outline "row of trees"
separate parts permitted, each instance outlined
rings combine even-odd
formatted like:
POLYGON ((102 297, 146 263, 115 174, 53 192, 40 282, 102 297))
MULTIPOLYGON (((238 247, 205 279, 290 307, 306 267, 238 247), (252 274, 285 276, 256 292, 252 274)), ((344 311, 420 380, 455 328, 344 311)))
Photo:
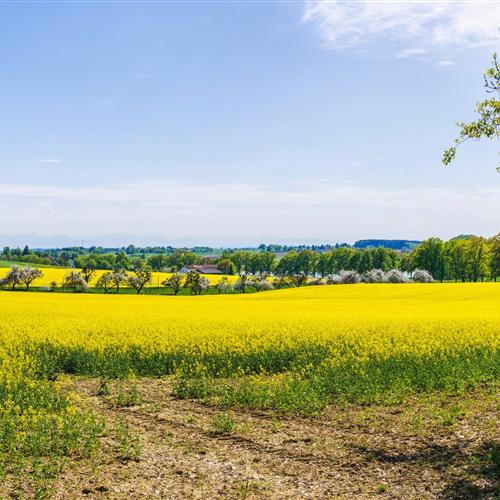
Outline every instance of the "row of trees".
MULTIPOLYGON (((131 274, 122 269, 106 272, 99 277, 96 283, 96 287, 104 289, 106 293, 113 287, 118 293, 121 285, 127 285, 134 289, 140 294, 146 285, 151 282, 152 276, 151 269, 141 260, 131 274)), ((44 277, 43 272, 37 268, 14 265, 0 281, 0 287, 7 288, 13 290, 23 287, 28 291, 34 280, 44 277)), ((95 273, 94 269, 83 268, 82 270, 69 271, 64 277, 60 287, 64 289, 71 289, 74 291, 84 291, 90 288, 89 284, 95 273)), ((58 288, 58 283, 53 281, 50 288, 58 288)))
POLYGON ((95 265, 99 269, 112 269, 120 266, 128 269, 132 267, 134 260, 157 254, 172 254, 175 250, 171 247, 136 247, 132 245, 122 248, 114 248, 92 247, 88 248, 76 247, 31 250, 27 245, 23 248, 11 248, 6 245, 0 253, 0 260, 14 261, 15 262, 58 266, 67 267, 81 267, 88 262, 95 265))
POLYGON ((363 249, 358 250, 351 247, 336 248, 328 252, 319 253, 309 250, 287 252, 279 261, 273 254, 264 253, 238 252, 225 256, 217 265, 226 274, 230 274, 233 269, 237 273, 243 272, 253 274, 266 272, 281 276, 303 275, 324 277, 345 270, 355 271, 360 274, 364 274, 371 270, 381 270, 386 272, 392 269, 398 269, 411 275, 416 269, 427 270, 436 280, 477 281, 487 278, 495 281, 500 275, 500 234, 488 239, 474 236, 460 237, 446 242, 438 238, 430 238, 424 241, 411 252, 402 253, 383 247, 363 249))
POLYGON ((273 252, 261 252, 239 251, 231 253, 225 252, 217 263, 218 268, 225 274, 254 274, 271 273, 281 276, 289 276, 300 274, 311 276, 318 275, 324 276, 344 270, 354 270, 363 273, 371 269, 381 269, 385 271, 397 267, 400 259, 400 254, 393 250, 381 247, 363 250, 345 246, 340 246, 326 252, 318 252, 310 249, 289 252, 279 259, 273 252))
MULTIPOLYGON (((231 283, 227 276, 223 276, 216 284, 212 285, 206 277, 195 271, 185 273, 174 273, 164 280, 160 285, 171 290, 173 295, 178 295, 181 289, 189 289, 193 295, 199 295, 206 291, 212 286, 220 293, 230 293, 234 291, 240 293, 246 293, 250 288, 257 292, 284 288, 330 284, 381 283, 406 283, 410 281, 404 273, 394 269, 387 272, 379 269, 369 271, 363 275, 351 270, 342 270, 338 273, 330 275, 325 278, 311 278, 301 274, 274 277, 271 281, 266 273, 253 275, 241 274, 235 282, 231 283)), ((118 294, 121 286, 128 286, 140 294, 152 280, 152 271, 146 264, 140 263, 131 274, 123 270, 116 270, 103 273, 96 282, 95 287, 107 293, 113 290, 118 294)), ((27 291, 35 279, 43 277, 43 273, 39 269, 14 266, 0 282, 0 286, 8 287, 13 290, 22 285, 27 291)), ((65 276, 59 287, 77 292, 84 292, 90 288, 88 278, 83 271, 70 271, 65 276)), ((413 282, 433 282, 433 277, 425 270, 416 270, 413 276, 413 282)), ((58 283, 52 282, 51 289, 58 288, 58 283)))
POLYGON ((13 290, 17 287, 24 287, 27 291, 35 279, 41 278, 43 274, 39 269, 30 267, 13 266, 4 278, 0 279, 0 287, 7 287, 13 290))
MULTIPOLYGON (((227 275, 242 274, 251 275, 272 274, 278 276, 289 276, 300 275, 325 277, 343 270, 355 271, 361 275, 376 268, 386 272, 392 269, 399 269, 410 274, 417 268, 429 271, 436 280, 477 281, 486 278, 496 281, 500 274, 500 234, 488 239, 472 236, 457 237, 446 242, 438 238, 428 238, 410 252, 403 253, 384 247, 358 249, 353 247, 341 246, 325 252, 319 252, 308 249, 298 251, 293 250, 278 258, 275 253, 266 251, 225 251, 216 262, 217 266, 222 273, 227 275)), ((186 266, 207 262, 207 260, 186 249, 177 249, 170 253, 155 254, 143 259, 137 258, 131 259, 125 252, 78 255, 71 263, 73 267, 81 269, 83 277, 88 284, 98 268, 114 272, 134 270, 139 267, 147 267, 155 271, 178 271, 186 266)), ((30 258, 31 254, 28 248, 17 258, 30 258)))
POLYGON ((138 262, 145 261, 150 268, 155 271, 178 270, 185 266, 204 263, 204 259, 191 251, 183 249, 177 249, 169 253, 161 253, 148 256, 137 257, 133 258, 123 251, 116 253, 92 254, 80 255, 70 262, 73 267, 82 269, 85 268, 91 269, 114 270, 121 269, 128 270, 132 270, 136 267, 138 262))
POLYGON ((448 279, 465 282, 470 281, 474 282, 488 278, 495 282, 500 275, 500 233, 489 239, 478 237, 457 238, 445 242, 436 237, 426 240, 411 253, 403 257, 400 268, 411 273, 416 268, 427 269, 436 280, 442 281, 448 279))

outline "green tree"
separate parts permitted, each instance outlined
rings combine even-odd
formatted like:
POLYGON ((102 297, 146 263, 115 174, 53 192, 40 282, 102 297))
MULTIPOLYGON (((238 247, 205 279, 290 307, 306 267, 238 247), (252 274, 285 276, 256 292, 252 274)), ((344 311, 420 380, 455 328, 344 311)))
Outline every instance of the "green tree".
POLYGON ((130 260, 128 256, 125 252, 121 251, 116 255, 114 267, 115 270, 119 269, 123 270, 127 270, 130 269, 130 260))
POLYGON ((495 282, 500 275, 500 233, 490 239, 490 279, 495 282))
MULTIPOLYGON (((446 150, 443 155, 443 162, 446 166, 455 158, 457 146, 470 139, 479 139, 483 137, 491 139, 496 138, 500 138, 500 101, 494 97, 477 103, 475 111, 479 115, 476 121, 468 123, 459 122, 457 124, 460 129, 459 136, 455 141, 456 145, 446 150)), ((500 91, 500 68, 496 54, 494 54, 491 67, 487 69, 484 75, 484 85, 488 93, 494 93, 500 91)), ((500 166, 496 169, 500 171, 500 166)))
POLYGON ((317 271, 322 277, 326 276, 332 272, 331 265, 331 252, 326 252, 320 254, 317 265, 317 271))
POLYGON ((229 258, 233 263, 235 265, 236 271, 238 274, 246 270, 246 264, 248 260, 248 252, 242 251, 238 251, 229 255, 229 258))
POLYGON ((358 263, 356 270, 360 273, 365 273, 370 270, 373 269, 373 263, 371 255, 371 253, 367 251, 361 251, 358 263))
POLYGON ((231 275, 235 274, 236 268, 234 264, 231 260, 227 258, 223 258, 217 262, 217 267, 222 273, 227 275, 231 275))
POLYGON ((308 276, 313 275, 316 271, 318 260, 318 254, 311 250, 301 250, 297 255, 296 273, 301 274, 308 276))
POLYGON ((467 269, 470 281, 476 282, 480 279, 483 280, 485 275, 488 273, 489 249, 484 238, 480 237, 473 237, 467 241, 467 269))
POLYGON ((426 270, 433 276, 433 278, 442 282, 446 275, 446 266, 445 249, 443 241, 438 238, 429 238, 415 248, 413 259, 416 268, 426 270))
POLYGON ((161 271, 168 267, 169 265, 169 257, 165 254, 157 254, 149 257, 147 261, 149 266, 156 271, 161 271))
POLYGON ((183 249, 177 249, 169 256, 168 260, 169 266, 176 270, 180 270, 185 266, 196 264, 200 260, 197 255, 187 250, 183 249))
POLYGON ((409 252, 403 254, 400 259, 400 264, 399 266, 402 271, 407 272, 411 275, 416 268, 414 261, 414 256, 413 252, 409 252))
POLYGON ((456 281, 460 280, 464 283, 467 277, 468 259, 468 242, 464 239, 451 239, 445 245, 445 249, 447 262, 447 266, 450 276, 456 281))
POLYGON ((94 276, 96 272, 97 265, 95 260, 92 258, 88 258, 90 259, 86 259, 86 261, 82 268, 81 273, 83 277, 87 284, 89 283, 94 276))
POLYGON ((275 268, 276 275, 285 276, 289 276, 298 273, 298 265, 297 267, 298 259, 298 255, 296 251, 291 251, 286 254, 280 259, 275 268))
POLYGON ((332 251, 331 259, 332 267, 331 272, 337 273, 343 270, 349 270, 352 256, 356 251, 350 248, 342 247, 332 251))
POLYGON ((394 251, 383 247, 378 247, 371 250, 372 258, 373 268, 380 269, 384 271, 388 271, 394 268, 396 259, 394 251))
POLYGON ((264 252, 260 254, 261 267, 260 272, 266 272, 268 273, 273 271, 275 264, 276 260, 276 256, 275 253, 271 252, 264 252))

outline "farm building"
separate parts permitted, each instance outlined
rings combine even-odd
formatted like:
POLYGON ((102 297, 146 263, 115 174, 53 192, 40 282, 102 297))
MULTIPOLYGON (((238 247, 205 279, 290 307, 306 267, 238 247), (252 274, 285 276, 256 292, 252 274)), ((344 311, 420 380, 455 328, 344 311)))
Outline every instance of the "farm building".
POLYGON ((202 274, 223 274, 217 266, 212 264, 203 264, 199 265, 192 265, 184 266, 180 271, 180 272, 185 273, 192 271, 196 271, 202 274))

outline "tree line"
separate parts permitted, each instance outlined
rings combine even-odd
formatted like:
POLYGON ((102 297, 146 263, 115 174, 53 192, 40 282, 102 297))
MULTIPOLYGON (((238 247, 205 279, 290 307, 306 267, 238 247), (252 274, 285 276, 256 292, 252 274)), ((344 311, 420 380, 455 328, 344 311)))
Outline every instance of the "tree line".
MULTIPOLYGON (((411 281, 399 270, 393 269, 387 272, 377 269, 361 275, 355 271, 343 270, 336 274, 328 275, 325 279, 317 277, 312 277, 302 274, 272 277, 265 273, 250 275, 242 273, 234 283, 230 282, 228 276, 222 276, 217 283, 211 284, 207 278, 197 271, 190 271, 186 273, 172 273, 161 282, 162 288, 170 290, 172 295, 178 295, 181 289, 188 289, 193 295, 200 295, 211 288, 220 294, 235 293, 257 292, 294 287, 340 284, 373 283, 407 283, 411 281)), ((130 273, 122 269, 104 272, 99 276, 94 285, 95 289, 100 290, 106 294, 112 291, 118 294, 122 286, 127 286, 138 294, 142 293, 147 286, 152 283, 152 271, 145 261, 140 261, 130 273)), ((7 288, 11 290, 22 288, 28 291, 34 280, 43 277, 43 272, 36 268, 14 265, 0 281, 0 287, 7 288)), ((52 282, 49 287, 42 287, 38 290, 53 291, 59 288, 66 291, 83 292, 90 290, 90 283, 96 272, 88 269, 69 271, 64 277, 61 283, 52 282)), ((433 281, 432 275, 424 270, 415 270, 413 277, 413 282, 429 283, 433 281)))
MULTIPOLYGON (((161 262, 178 268, 162 282, 160 286, 170 289, 175 296, 183 288, 188 288, 194 296, 206 292, 211 286, 221 293, 259 291, 307 285, 369 283, 394 283, 442 281, 446 279, 475 282, 487 278, 495 282, 500 273, 500 234, 489 239, 478 237, 459 237, 445 242, 438 238, 430 238, 424 241, 411 252, 401 253, 385 248, 356 249, 349 247, 340 247, 321 253, 312 250, 290 251, 279 260, 273 252, 250 252, 246 251, 226 252, 218 261, 219 268, 226 274, 239 274, 238 278, 234 284, 224 275, 216 285, 211 285, 208 279, 197 271, 191 270, 185 274, 177 271, 188 263, 196 262, 198 258, 188 251, 176 251, 171 255, 162 257, 174 259, 161 262)), ((147 258, 134 261, 131 272, 122 265, 117 265, 112 269, 100 274, 94 286, 106 293, 113 290, 118 294, 121 286, 128 286, 139 294, 152 282, 153 263, 157 262, 158 254, 147 258)), ((71 270, 65 276, 61 284, 51 283, 50 289, 60 288, 86 292, 97 272, 96 267, 86 260, 80 270, 71 270)), ((43 276, 43 272, 35 267, 14 265, 0 282, 0 286, 14 290, 21 287, 28 290, 34 281, 43 276)))
MULTIPOLYGON (((176 272, 193 264, 215 263, 222 273, 228 275, 238 274, 255 275, 266 273, 281 276, 303 275, 313 277, 323 277, 343 271, 355 271, 361 275, 371 270, 380 270, 386 272, 392 269, 398 269, 410 275, 416 269, 428 270, 435 280, 476 281, 487 279, 495 281, 500 274, 500 234, 488 239, 474 236, 462 236, 446 241, 436 238, 427 239, 408 252, 399 252, 387 247, 365 248, 357 248, 339 245, 326 251, 307 249, 289 251, 280 257, 275 253, 263 249, 259 251, 239 250, 226 250, 216 259, 203 257, 187 249, 176 249, 169 253, 161 253, 135 258, 123 251, 116 253, 90 253, 78 255, 71 261, 71 267, 82 269, 84 275, 99 269, 113 271, 130 271, 144 264, 154 271, 176 272)), ((36 258, 41 259, 40 255, 33 255, 27 247, 17 255, 21 262, 40 263, 36 258)), ((4 252, 3 258, 9 257, 4 252)))
POLYGON ((219 261, 218 266, 225 274, 244 273, 253 274, 266 272, 281 276, 303 275, 324 277, 343 271, 355 271, 361 275, 371 270, 380 270, 386 272, 392 269, 398 269, 411 275, 417 269, 427 270, 435 280, 476 281, 487 279, 494 281, 500 276, 500 233, 490 239, 473 236, 458 237, 447 241, 431 237, 415 247, 412 251, 403 253, 383 247, 360 249, 349 247, 335 248, 326 252, 316 252, 311 250, 293 251, 289 252, 279 259, 274 254, 267 252, 237 252, 225 254, 219 261))

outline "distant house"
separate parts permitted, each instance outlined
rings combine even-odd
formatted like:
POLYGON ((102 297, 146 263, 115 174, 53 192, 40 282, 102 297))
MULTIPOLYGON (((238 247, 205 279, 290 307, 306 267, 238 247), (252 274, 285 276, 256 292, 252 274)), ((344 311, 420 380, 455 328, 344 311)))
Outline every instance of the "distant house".
POLYGON ((200 265, 191 265, 185 266, 179 271, 182 273, 186 273, 192 271, 196 271, 200 273, 201 274, 216 274, 220 275, 223 274, 221 270, 215 265, 211 264, 204 264, 200 265))

